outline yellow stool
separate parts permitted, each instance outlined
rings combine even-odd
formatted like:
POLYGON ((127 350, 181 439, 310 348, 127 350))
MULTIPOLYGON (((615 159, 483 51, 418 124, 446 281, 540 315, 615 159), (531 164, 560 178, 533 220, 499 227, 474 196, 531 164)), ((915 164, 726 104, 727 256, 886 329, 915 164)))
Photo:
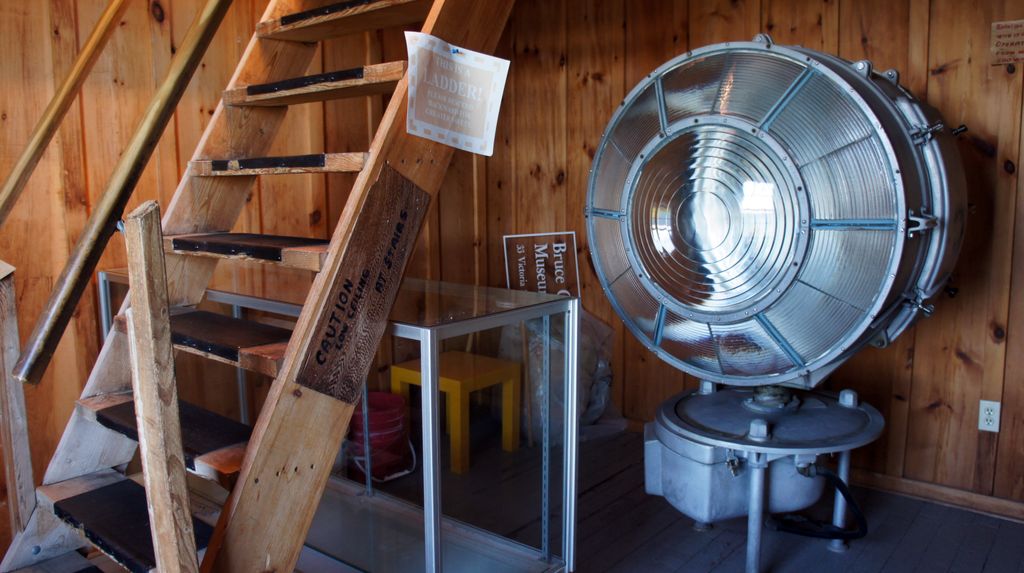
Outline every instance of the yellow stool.
MULTIPOLYGON (((516 451, 519 446, 520 370, 519 363, 458 351, 442 352, 439 357, 439 388, 446 396, 446 406, 451 448, 451 471, 461 474, 468 470, 470 453, 469 428, 469 393, 498 384, 502 384, 502 446, 505 451, 516 451)), ((391 392, 405 397, 408 402, 410 384, 421 385, 420 360, 414 360, 391 366, 391 392)))

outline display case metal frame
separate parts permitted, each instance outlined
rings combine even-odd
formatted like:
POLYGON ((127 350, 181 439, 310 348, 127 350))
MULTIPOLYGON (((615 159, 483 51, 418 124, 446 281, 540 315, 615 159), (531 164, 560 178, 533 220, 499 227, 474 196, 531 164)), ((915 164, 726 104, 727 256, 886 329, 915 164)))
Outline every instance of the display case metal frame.
MULTIPOLYGON (((447 317, 429 324, 401 317, 389 319, 389 333, 396 337, 420 342, 423 437, 422 449, 424 514, 424 556, 427 573, 443 571, 440 471, 439 380, 438 365, 442 342, 448 339, 536 319, 542 320, 541 407, 542 440, 541 503, 541 548, 521 546, 553 566, 547 571, 575 571, 578 470, 578 391, 577 368, 578 332, 581 306, 579 298, 518 292, 517 297, 530 299, 528 303, 493 312, 464 317, 447 317), (550 546, 552 468, 551 451, 551 318, 559 315, 564 319, 563 469, 562 483, 561 556, 556 558, 550 546)), ((301 305, 242 294, 209 289, 206 300, 231 306, 233 317, 240 318, 246 309, 250 309, 297 317, 301 309, 301 305)), ((97 272, 101 326, 105 338, 113 321, 112 283, 127 284, 127 275, 119 270, 97 272)), ((492 295, 513 292, 502 289, 407 279, 402 288, 418 290, 471 289, 492 295)), ((247 389, 243 370, 239 368, 238 387, 242 421, 249 424, 247 389)), ((366 440, 363 450, 367 452, 365 490, 366 495, 377 495, 372 480, 372 453, 366 440)), ((364 384, 363 416, 364 436, 369 436, 366 389, 364 384)), ((515 544, 493 532, 473 528, 481 534, 515 544)))

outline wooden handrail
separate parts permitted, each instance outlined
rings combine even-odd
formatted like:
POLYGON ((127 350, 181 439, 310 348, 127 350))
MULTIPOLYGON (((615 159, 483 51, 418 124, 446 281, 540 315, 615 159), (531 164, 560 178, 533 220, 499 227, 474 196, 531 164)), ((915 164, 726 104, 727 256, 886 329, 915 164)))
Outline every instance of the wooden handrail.
POLYGON ((66 113, 77 96, 85 79, 91 70, 124 12, 129 0, 111 0, 76 59, 69 74, 51 100, 33 131, 25 148, 0 190, 0 227, 4 223, 28 182, 49 143, 59 127, 66 113))
POLYGON ((196 17, 170 65, 167 76, 153 97, 135 133, 109 179, 105 192, 93 211, 62 273, 55 284, 49 300, 14 370, 15 378, 26 383, 37 384, 41 378, 110 237, 113 233, 132 193, 183 93, 231 4, 231 0, 209 0, 196 17))

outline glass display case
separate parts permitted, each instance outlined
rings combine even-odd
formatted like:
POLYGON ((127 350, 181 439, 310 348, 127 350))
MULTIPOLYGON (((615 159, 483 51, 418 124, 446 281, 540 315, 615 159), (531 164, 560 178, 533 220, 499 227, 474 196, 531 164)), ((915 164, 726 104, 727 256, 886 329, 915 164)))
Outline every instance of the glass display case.
MULTIPOLYGON (((372 476, 373 451, 366 442, 365 481, 357 482, 335 474, 330 478, 306 544, 321 557, 318 569, 344 571, 572 571, 574 562, 577 485, 578 402, 576 381, 579 301, 569 297, 414 279, 405 279, 390 317, 390 335, 419 345, 421 441, 418 474, 402 487, 376 486, 372 476), (502 327, 522 327, 529 321, 541 335, 531 342, 540 345, 539 381, 526 376, 527 385, 538 397, 539 434, 536 445, 516 454, 498 452, 484 455, 476 475, 461 476, 449 472, 442 459, 438 358, 445 340, 502 327), (460 504, 458 498, 475 489, 479 499, 500 499, 490 506, 474 501, 460 504), (520 521, 500 527, 502 508, 512 508, 520 521), (552 377, 561 389, 553 401, 552 377), (497 474, 486 475, 487 458, 497 474), (449 506, 458 516, 447 515, 449 506)), ((301 305, 251 295, 208 289, 207 301, 229 305, 234 316, 241 317, 250 309, 292 318, 298 315, 301 305)), ((109 329, 115 301, 115 284, 126 285, 126 274, 119 271, 99 272, 101 323, 109 329)), ((246 377, 241 371, 238 378, 239 401, 246 404, 246 377)), ((363 436, 370 435, 366 394, 364 390, 363 409, 363 436)), ((249 413, 242 409, 243 422, 251 423, 249 413)))

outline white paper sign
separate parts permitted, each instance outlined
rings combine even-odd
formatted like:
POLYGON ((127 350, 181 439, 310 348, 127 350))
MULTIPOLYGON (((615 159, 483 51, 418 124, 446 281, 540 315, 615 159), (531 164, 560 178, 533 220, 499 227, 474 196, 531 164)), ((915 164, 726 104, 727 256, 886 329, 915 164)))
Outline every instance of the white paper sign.
POLYGON ((1007 21, 993 22, 991 26, 991 65, 997 65, 1006 64, 1018 61, 1024 61, 1024 20, 1017 20, 1013 21, 1007 21))
POLYGON ((431 35, 415 32, 405 32, 409 55, 409 102, 407 116, 407 131, 412 134, 457 148, 488 156, 492 155, 498 114, 510 61, 453 46, 431 35))

